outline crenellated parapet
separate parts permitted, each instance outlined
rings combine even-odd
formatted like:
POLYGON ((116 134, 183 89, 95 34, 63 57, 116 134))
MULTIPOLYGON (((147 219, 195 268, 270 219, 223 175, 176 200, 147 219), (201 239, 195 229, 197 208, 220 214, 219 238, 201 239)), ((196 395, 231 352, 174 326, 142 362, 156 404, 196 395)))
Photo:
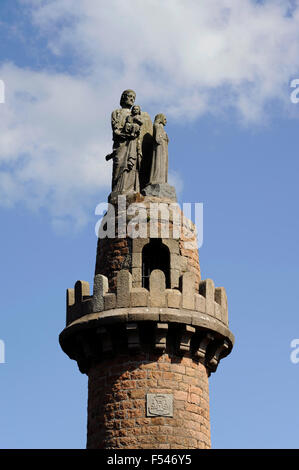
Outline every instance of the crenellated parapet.
POLYGON ((90 294, 89 285, 86 281, 77 281, 73 289, 67 289, 67 326, 60 336, 61 346, 70 357, 77 360, 81 371, 86 372, 91 361, 115 352, 122 348, 132 351, 145 350, 147 346, 163 352, 168 348, 175 349, 178 354, 189 354, 196 360, 204 362, 210 372, 214 372, 221 358, 229 354, 233 345, 234 338, 228 327, 228 310, 226 293, 224 287, 215 287, 211 279, 201 281, 198 289, 195 288, 194 273, 188 272, 182 274, 178 289, 167 289, 163 271, 155 270, 150 274, 149 289, 132 286, 132 274, 127 270, 122 270, 117 273, 116 292, 109 292, 108 278, 98 273, 94 278, 93 295, 90 294))
POLYGON ((195 290, 194 274, 190 272, 186 272, 181 276, 179 289, 166 289, 165 282, 165 276, 163 272, 159 270, 155 270, 151 273, 149 286, 149 290, 141 287, 132 287, 132 274, 127 270, 120 270, 117 276, 117 286, 116 293, 109 291, 107 278, 101 274, 95 275, 94 282, 93 295, 90 295, 89 283, 85 281, 77 281, 75 285, 74 289, 67 289, 67 325, 86 314, 107 311, 118 308, 155 307, 169 308, 183 310, 189 310, 213 317, 228 327, 228 309, 226 292, 223 287, 215 287, 214 282, 210 279, 204 280, 200 282, 198 291, 195 290))

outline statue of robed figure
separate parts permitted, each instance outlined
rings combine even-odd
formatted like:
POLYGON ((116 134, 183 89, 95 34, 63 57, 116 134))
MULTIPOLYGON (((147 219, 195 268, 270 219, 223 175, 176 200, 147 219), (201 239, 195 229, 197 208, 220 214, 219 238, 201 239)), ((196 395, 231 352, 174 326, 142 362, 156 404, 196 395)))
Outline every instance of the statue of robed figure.
POLYGON ((121 94, 120 104, 121 108, 114 110, 111 115, 111 121, 113 136, 113 149, 112 153, 106 156, 106 160, 113 159, 112 182, 112 191, 108 200, 113 200, 115 195, 140 193, 145 195, 176 200, 175 188, 168 184, 168 144, 169 140, 164 128, 167 122, 165 115, 161 113, 156 115, 153 128, 153 126, 149 113, 141 111, 141 107, 135 104, 136 93, 132 90, 127 89, 121 94))
POLYGON ((167 120, 164 114, 161 113, 156 115, 154 122, 153 129, 153 133, 154 141, 152 163, 150 175, 150 184, 167 183, 168 181, 168 145, 169 139, 167 134, 164 129, 167 122, 167 120))
POLYGON ((134 192, 140 192, 140 177, 142 180, 141 170, 144 153, 148 153, 148 142, 150 136, 150 144, 152 139, 152 123, 148 113, 142 112, 140 106, 134 105, 136 95, 133 90, 125 90, 122 94, 120 102, 121 108, 112 112, 111 118, 111 122, 113 134, 113 152, 106 156, 106 160, 113 159, 112 182, 112 193, 117 194, 126 194, 134 192))

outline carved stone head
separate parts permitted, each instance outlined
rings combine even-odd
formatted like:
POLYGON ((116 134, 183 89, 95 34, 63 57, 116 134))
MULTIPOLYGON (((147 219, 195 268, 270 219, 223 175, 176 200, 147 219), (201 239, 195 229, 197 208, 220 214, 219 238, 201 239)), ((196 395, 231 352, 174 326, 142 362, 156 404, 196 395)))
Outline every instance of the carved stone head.
POLYGON ((136 96, 136 93, 132 90, 128 89, 128 90, 123 91, 122 96, 121 94, 120 104, 122 108, 131 108, 134 104, 136 96))
POLYGON ((161 124, 165 126, 167 122, 166 116, 164 114, 160 113, 156 115, 154 120, 154 124, 161 124))
POLYGON ((140 115, 141 113, 141 107, 139 105, 135 105, 132 107, 132 111, 131 112, 133 116, 140 115))

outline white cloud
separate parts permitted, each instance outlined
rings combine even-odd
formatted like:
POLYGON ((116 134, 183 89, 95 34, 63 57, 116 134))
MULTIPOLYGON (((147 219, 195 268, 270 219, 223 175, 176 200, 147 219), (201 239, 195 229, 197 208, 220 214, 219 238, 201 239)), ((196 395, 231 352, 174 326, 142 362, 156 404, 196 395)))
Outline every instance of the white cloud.
POLYGON ((110 112, 118 103, 120 92, 127 87, 137 90, 137 102, 152 114, 163 111, 172 119, 193 119, 207 112, 224 114, 234 108, 245 122, 259 122, 265 118, 267 104, 272 100, 283 103, 289 102, 289 80, 299 73, 299 11, 295 8, 291 17, 285 14, 293 1, 273 0, 258 4, 249 0, 147 0, 143 1, 99 0, 21 0, 22 5, 31 8, 32 21, 46 41, 50 50, 61 58, 72 56, 76 71, 60 73, 46 70, 38 71, 5 63, 0 69, 0 77, 6 82, 6 105, 0 105, 0 204, 11 205, 21 200, 31 207, 46 207, 59 227, 64 216, 74 216, 80 224, 86 221, 86 210, 91 197, 102 190, 109 191, 111 167, 104 160, 104 155, 111 150, 110 112))
POLYGON ((85 222, 92 210, 88 205, 91 196, 103 189, 109 190, 111 171, 110 165, 106 163, 104 156, 111 151, 111 133, 108 115, 110 114, 109 103, 102 102, 101 109, 96 105, 101 99, 97 91, 85 80, 65 75, 45 73, 19 69, 10 63, 0 68, 0 74, 6 84, 6 103, 1 105, 0 136, 0 201, 2 205, 10 206, 19 201, 23 201, 29 207, 35 209, 45 207, 54 218, 71 215, 79 225, 85 222), (102 125, 105 114, 107 122, 102 125))

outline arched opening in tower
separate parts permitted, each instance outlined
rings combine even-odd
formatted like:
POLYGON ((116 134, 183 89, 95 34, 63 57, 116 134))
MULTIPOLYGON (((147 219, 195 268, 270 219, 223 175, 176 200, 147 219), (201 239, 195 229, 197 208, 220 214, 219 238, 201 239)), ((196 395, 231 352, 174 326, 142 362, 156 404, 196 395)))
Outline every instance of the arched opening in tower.
POLYGON ((144 247, 142 251, 142 287, 149 289, 149 278, 151 273, 154 269, 158 269, 164 272, 165 276, 166 284, 166 288, 170 288, 170 255, 169 248, 163 244, 161 239, 154 238, 146 245, 144 247))

